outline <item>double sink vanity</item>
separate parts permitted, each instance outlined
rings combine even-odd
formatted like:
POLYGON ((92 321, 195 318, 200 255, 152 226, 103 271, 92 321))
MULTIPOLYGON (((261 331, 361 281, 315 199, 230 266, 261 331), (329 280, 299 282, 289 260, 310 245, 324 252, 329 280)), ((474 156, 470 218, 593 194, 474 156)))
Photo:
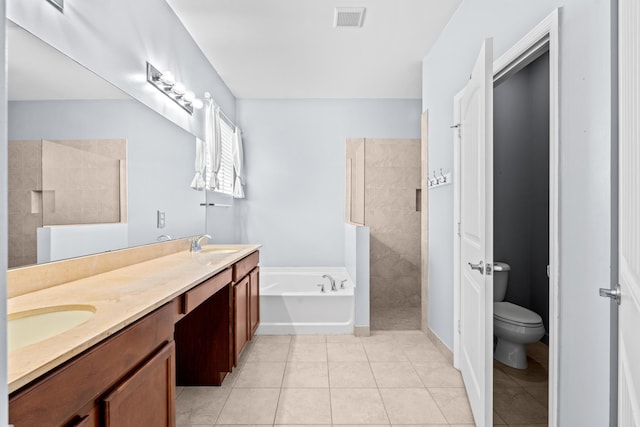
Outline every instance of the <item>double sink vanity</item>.
POLYGON ((9 422, 16 426, 175 426, 175 385, 219 385, 236 364, 243 347, 252 337, 259 323, 259 245, 206 245, 198 252, 190 252, 188 239, 179 240, 12 270, 8 273, 9 353, 9 422))

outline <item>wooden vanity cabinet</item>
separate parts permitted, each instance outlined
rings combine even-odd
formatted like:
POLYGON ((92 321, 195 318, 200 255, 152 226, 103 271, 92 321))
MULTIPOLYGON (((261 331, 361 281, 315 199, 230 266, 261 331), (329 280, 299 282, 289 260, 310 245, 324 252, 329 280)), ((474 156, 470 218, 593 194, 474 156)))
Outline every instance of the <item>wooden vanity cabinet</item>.
POLYGON ((255 267, 250 273, 249 278, 249 326, 250 334, 249 339, 252 339, 259 325, 260 315, 259 283, 259 267, 255 267))
POLYGON ((249 313, 249 277, 246 277, 233 285, 233 295, 234 317, 233 321, 234 331, 234 365, 237 365, 237 361, 239 356, 249 339, 249 321, 248 317, 249 313))
POLYGON ((138 425, 175 426, 175 389, 173 328, 174 304, 169 303, 144 317, 19 390, 9 396, 9 421, 17 427, 38 426, 119 426, 138 425), (133 424, 122 421, 126 416, 142 422, 133 424), (118 411, 118 418, 114 419, 114 413, 118 411))
POLYGON ((239 357, 246 344, 252 337, 259 324, 259 270, 257 266, 259 261, 259 252, 256 251, 236 263, 233 267, 233 322, 234 348, 234 366, 237 366, 239 357))

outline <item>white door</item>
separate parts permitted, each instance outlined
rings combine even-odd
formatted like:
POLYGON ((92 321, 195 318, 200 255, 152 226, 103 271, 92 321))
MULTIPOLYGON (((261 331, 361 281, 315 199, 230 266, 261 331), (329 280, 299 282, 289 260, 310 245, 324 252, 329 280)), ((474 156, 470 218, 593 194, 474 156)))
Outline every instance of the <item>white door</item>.
POLYGON ((493 254, 493 205, 492 194, 493 178, 493 78, 492 67, 493 59, 492 38, 484 42, 470 79, 462 97, 460 107, 461 121, 460 156, 461 160, 460 191, 460 248, 461 252, 460 291, 460 367, 477 427, 488 427, 492 425, 492 390, 493 334, 493 282, 492 278, 493 254))
POLYGON ((640 14, 640 2, 636 0, 620 0, 619 5, 619 163, 619 280, 621 295, 619 310, 618 343, 618 426, 623 427, 640 427, 640 339, 638 333, 640 321, 640 131, 638 124, 640 113, 640 14))

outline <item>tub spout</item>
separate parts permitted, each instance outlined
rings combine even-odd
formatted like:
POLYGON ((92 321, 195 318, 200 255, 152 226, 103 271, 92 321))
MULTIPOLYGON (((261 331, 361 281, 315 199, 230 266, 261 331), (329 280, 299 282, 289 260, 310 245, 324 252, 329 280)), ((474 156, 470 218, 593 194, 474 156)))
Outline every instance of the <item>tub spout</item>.
POLYGON ((330 275, 326 274, 325 274, 321 277, 326 278, 330 281, 331 287, 331 291, 337 291, 335 279, 330 275))

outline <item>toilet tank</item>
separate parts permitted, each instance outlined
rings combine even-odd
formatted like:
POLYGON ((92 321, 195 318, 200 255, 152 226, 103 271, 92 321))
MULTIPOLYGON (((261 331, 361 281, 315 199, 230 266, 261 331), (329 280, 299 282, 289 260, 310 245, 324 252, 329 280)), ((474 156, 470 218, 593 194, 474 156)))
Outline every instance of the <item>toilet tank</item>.
POLYGON ((508 264, 501 262, 494 262, 494 270, 493 268, 494 276, 493 280, 494 282, 494 302, 499 302, 504 301, 506 295, 508 283, 508 279, 510 268, 508 264))

